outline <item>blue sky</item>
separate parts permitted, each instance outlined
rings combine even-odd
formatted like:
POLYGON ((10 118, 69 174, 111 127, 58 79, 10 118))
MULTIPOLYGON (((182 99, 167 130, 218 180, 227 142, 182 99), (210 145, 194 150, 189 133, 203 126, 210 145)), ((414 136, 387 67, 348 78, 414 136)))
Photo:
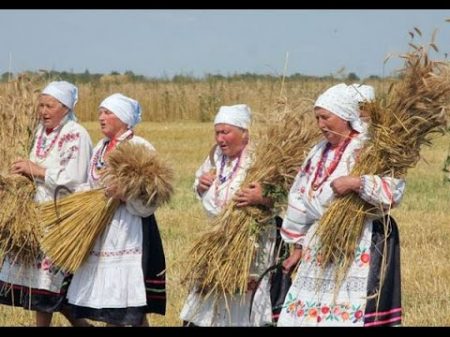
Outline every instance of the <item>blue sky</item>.
POLYGON ((287 74, 298 73, 321 76, 335 74, 344 67, 344 73, 354 72, 362 78, 372 75, 387 75, 402 65, 396 56, 408 50, 410 39, 408 32, 417 26, 423 33, 422 39, 416 34, 415 43, 429 43, 433 29, 438 29, 436 41, 441 53, 431 55, 442 58, 450 52, 450 14, 450 10, 239 10, 9 10, 0 10, 0 72, 44 69, 49 70, 99 73, 122 72, 130 70, 137 74, 154 77, 181 74, 201 76, 207 73, 219 73, 223 75, 247 72, 282 75, 287 56, 287 74), (383 63, 387 55, 394 55, 389 62, 383 63))

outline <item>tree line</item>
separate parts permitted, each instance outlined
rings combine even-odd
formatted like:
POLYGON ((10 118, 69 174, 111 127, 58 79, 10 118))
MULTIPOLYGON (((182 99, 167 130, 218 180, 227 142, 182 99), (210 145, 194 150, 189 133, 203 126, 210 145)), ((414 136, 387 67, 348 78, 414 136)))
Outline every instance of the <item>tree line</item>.
MULTIPOLYGON (((201 81, 211 81, 218 80, 222 81, 226 80, 231 81, 241 80, 245 81, 268 80, 266 81, 278 80, 282 75, 264 74, 259 74, 247 72, 227 75, 215 74, 206 74, 202 77, 197 77, 190 74, 178 74, 171 77, 167 76, 157 77, 150 77, 136 74, 132 71, 126 71, 122 73, 113 70, 110 74, 92 73, 87 70, 81 73, 77 73, 64 71, 53 71, 40 70, 35 72, 29 71, 23 73, 31 77, 38 76, 48 80, 65 80, 77 84, 103 82, 115 82, 119 83, 128 82, 162 82, 191 83, 201 81)), ((313 76, 296 73, 284 77, 286 81, 296 81, 300 80, 307 81, 314 81, 321 80, 326 81, 340 79, 340 80, 359 81, 360 77, 353 72, 346 74, 332 74, 324 76, 313 76)), ((10 72, 3 72, 0 78, 0 82, 7 82, 17 76, 10 72)), ((372 75, 367 78, 373 80, 381 78, 376 75, 372 75)))

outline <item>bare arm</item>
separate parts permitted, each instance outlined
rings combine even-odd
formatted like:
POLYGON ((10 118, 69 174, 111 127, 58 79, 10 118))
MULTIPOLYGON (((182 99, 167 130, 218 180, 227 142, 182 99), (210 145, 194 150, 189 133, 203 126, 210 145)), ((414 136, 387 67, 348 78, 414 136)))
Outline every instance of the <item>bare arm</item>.
POLYGON ((294 249, 292 251, 290 255, 287 259, 283 261, 282 267, 284 273, 291 273, 299 262, 302 256, 302 246, 300 245, 294 245, 294 249))
POLYGON ((361 186, 361 179, 360 177, 350 176, 342 176, 335 179, 331 182, 331 187, 334 193, 338 196, 343 196, 347 194, 352 192, 359 193, 361 186))
POLYGON ((31 178, 38 178, 43 179, 45 178, 46 168, 40 166, 28 159, 19 158, 13 162, 10 169, 11 173, 16 174, 21 174, 31 178))

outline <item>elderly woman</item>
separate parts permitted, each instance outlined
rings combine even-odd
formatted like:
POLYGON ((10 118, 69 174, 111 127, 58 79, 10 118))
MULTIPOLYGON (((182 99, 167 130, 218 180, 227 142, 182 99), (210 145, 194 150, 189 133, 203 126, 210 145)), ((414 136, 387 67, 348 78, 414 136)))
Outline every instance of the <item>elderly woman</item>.
MULTIPOLYGON (((201 200, 203 207, 210 218, 217 216, 229 201, 235 198, 238 207, 244 207, 250 205, 259 205, 271 206, 271 200, 262 196, 261 185, 255 182, 244 188, 240 188, 252 160, 248 152, 249 134, 248 130, 251 120, 251 112, 249 106, 242 104, 230 106, 222 106, 215 117, 214 124, 216 143, 213 153, 204 162, 195 174, 194 190, 197 197, 201 200)), ((233 297, 221 297, 216 302, 212 297, 204 298, 196 289, 192 289, 181 312, 181 318, 186 326, 259 326, 272 323, 272 316, 268 281, 264 280, 256 293, 251 318, 249 318, 252 284, 256 280, 249 280, 249 291, 242 297, 237 295, 233 297)), ((275 225, 268 229, 266 237, 259 250, 257 261, 264 261, 257 266, 253 265, 252 269, 262 271, 272 264, 275 240, 276 230, 275 225)))
POLYGON ((288 272, 301 260, 293 283, 288 293, 277 326, 332 326, 395 325, 401 322, 400 289, 400 266, 397 228, 395 222, 391 223, 391 233, 386 237, 382 223, 372 217, 367 216, 362 234, 356 247, 355 258, 347 272, 343 281, 337 289, 334 273, 339 266, 333 263, 323 268, 320 264, 320 257, 317 253, 320 248, 320 242, 315 234, 321 218, 332 201, 338 197, 353 193, 369 203, 385 210, 399 203, 404 192, 405 181, 388 177, 382 177, 370 175, 356 176, 349 176, 366 138, 359 114, 358 103, 350 93, 345 84, 339 84, 325 91, 315 102, 315 113, 318 125, 325 139, 312 148, 295 179, 289 194, 287 211, 282 226, 282 236, 285 241, 295 245, 291 255, 282 265, 288 272), (379 281, 382 256, 380 250, 386 238, 387 243, 387 271, 380 297, 373 296, 379 281))
MULTIPOLYGON (((36 131, 34 143, 30 154, 29 159, 19 159, 12 163, 11 172, 24 175, 33 179, 36 184, 35 202, 53 201, 55 189, 59 185, 63 185, 74 191, 79 185, 87 181, 88 165, 92 150, 91 140, 86 130, 76 122, 74 107, 78 99, 78 90, 73 84, 63 81, 55 81, 46 86, 39 97, 38 106, 40 122, 36 131)), ((71 276, 67 275, 53 264, 47 257, 41 253, 34 266, 29 267, 20 265, 7 257, 4 262, 0 274, 0 284, 2 291, 0 298, 1 303, 11 305, 20 305, 27 309, 36 311, 36 326, 50 326, 53 312, 60 311, 70 320, 73 325, 85 325, 85 321, 74 321, 63 306, 68 285, 71 276)))
MULTIPOLYGON (((75 317, 102 321, 112 325, 124 326, 128 325, 137 326, 147 324, 146 314, 152 312, 165 314, 165 259, 161 241, 154 214, 156 207, 146 206, 141 199, 126 199, 114 192, 114 186, 107 186, 106 190, 109 195, 122 201, 103 233, 98 237, 87 259, 75 273, 67 294, 68 301, 75 317)), ((99 119, 101 131, 105 136, 96 146, 90 163, 88 180, 90 188, 98 187, 100 183, 99 179, 105 166, 105 160, 110 152, 114 150, 119 143, 126 141, 145 145, 151 152, 155 148, 146 140, 134 134, 133 129, 141 120, 141 108, 136 100, 117 93, 105 98, 99 106, 99 119)))

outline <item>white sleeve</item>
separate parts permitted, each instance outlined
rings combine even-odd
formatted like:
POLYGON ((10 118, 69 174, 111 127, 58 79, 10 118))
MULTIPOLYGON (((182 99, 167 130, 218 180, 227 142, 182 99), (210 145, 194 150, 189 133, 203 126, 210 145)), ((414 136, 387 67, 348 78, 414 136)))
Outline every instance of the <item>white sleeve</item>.
POLYGON ((195 178, 193 186, 193 190, 197 199, 201 200, 202 196, 198 193, 197 188, 199 184, 199 180, 201 176, 205 173, 210 171, 212 168, 209 158, 208 156, 203 163, 197 170, 195 174, 195 178))
POLYGON ((92 188, 89 182, 84 183, 80 184, 75 188, 74 192, 82 192, 91 190, 92 188))
POLYGON ((63 142, 61 149, 62 156, 56 165, 46 169, 44 181, 46 186, 51 190, 55 190, 58 185, 63 185, 71 190, 75 190, 78 185, 87 181, 89 163, 92 153, 92 144, 88 133, 84 128, 80 128, 76 131, 79 133, 79 137, 72 141, 63 142))
POLYGON ((296 198, 295 192, 293 191, 298 182, 298 180, 301 178, 297 175, 288 197, 288 206, 285 214, 283 220, 282 225, 280 229, 280 233, 282 238, 285 242, 290 244, 295 243, 303 244, 304 237, 310 226, 312 222, 309 218, 308 220, 307 210, 301 198, 296 198))
POLYGON ((399 204, 404 194, 405 186, 405 181, 402 179, 398 179, 391 177, 382 177, 374 175, 362 175, 361 180, 360 197, 367 202, 375 206, 379 206, 381 209, 386 210, 399 204))
POLYGON ((288 195, 288 204, 280 231, 281 236, 284 241, 289 244, 296 243, 303 244, 304 237, 313 223, 317 219, 317 215, 313 216, 310 212, 313 207, 307 207, 304 197, 299 197, 299 187, 305 179, 305 168, 310 165, 310 161, 314 155, 318 145, 313 147, 304 161, 295 178, 288 195))

